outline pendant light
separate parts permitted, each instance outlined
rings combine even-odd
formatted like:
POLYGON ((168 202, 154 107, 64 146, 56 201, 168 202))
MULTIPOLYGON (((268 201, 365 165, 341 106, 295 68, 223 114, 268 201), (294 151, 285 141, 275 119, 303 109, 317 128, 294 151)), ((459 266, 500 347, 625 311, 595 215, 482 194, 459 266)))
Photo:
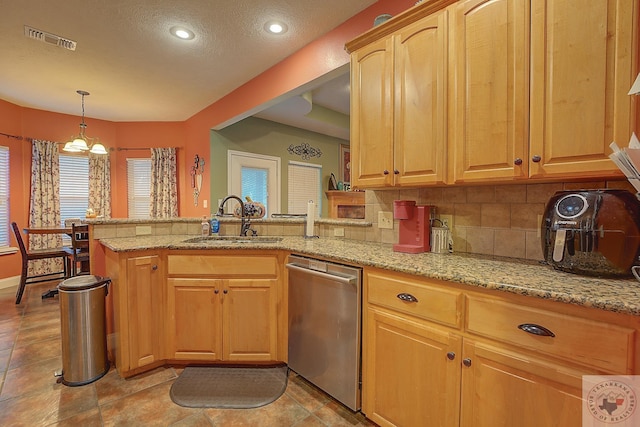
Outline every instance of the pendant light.
POLYGON ((86 136, 85 131, 87 126, 84 119, 85 114, 84 101, 84 97, 90 95, 89 92, 82 90, 75 91, 82 97, 82 119, 78 136, 72 136, 72 140, 65 144, 63 151, 68 152, 76 152, 76 153, 89 151, 90 153, 97 154, 108 154, 108 153, 103 144, 99 142, 99 138, 91 138, 86 136))

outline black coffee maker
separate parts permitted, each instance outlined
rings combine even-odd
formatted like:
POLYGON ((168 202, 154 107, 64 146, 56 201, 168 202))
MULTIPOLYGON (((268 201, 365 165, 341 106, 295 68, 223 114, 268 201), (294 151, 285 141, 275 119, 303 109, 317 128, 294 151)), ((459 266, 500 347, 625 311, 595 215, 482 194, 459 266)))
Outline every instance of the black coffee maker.
POLYGON ((574 273, 605 277, 630 276, 632 266, 637 263, 640 255, 640 202, 635 195, 625 190, 600 189, 594 190, 559 191, 548 201, 541 225, 542 247, 545 260, 556 269, 574 273))

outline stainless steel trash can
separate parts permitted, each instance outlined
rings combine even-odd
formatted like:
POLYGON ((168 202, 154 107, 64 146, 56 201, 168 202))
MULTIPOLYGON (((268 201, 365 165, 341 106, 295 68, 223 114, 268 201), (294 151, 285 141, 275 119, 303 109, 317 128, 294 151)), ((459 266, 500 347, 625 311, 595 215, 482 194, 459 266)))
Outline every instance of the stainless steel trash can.
POLYGON ((105 375, 109 369, 106 340, 106 321, 105 298, 108 293, 108 286, 111 279, 92 275, 78 276, 62 281, 58 286, 61 316, 62 359, 63 364, 60 382, 69 386, 79 386, 91 383, 105 375))

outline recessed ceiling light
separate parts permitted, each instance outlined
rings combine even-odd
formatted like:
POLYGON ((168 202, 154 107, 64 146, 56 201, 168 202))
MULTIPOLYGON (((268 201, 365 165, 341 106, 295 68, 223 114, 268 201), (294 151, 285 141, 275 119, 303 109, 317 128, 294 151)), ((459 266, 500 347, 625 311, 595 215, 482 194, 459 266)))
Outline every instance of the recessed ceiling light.
POLYGON ((275 21, 270 21, 266 23, 264 27, 266 31, 272 34, 282 34, 286 33, 288 28, 287 25, 281 22, 275 21))
POLYGON ((170 29, 171 34, 183 40, 191 40, 195 38, 195 34, 190 30, 183 27, 175 26, 170 29))

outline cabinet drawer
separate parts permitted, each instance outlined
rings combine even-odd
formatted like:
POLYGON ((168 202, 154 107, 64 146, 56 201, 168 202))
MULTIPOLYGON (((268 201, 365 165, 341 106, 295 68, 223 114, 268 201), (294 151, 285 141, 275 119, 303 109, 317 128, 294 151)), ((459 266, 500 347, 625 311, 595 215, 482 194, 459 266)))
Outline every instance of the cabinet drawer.
POLYGON ((271 255, 259 256, 238 256, 210 255, 168 255, 168 275, 214 275, 217 277, 225 276, 242 277, 277 277, 278 271, 277 257, 271 255))
POLYGON ((455 327, 460 327, 460 319, 462 296, 460 291, 443 289, 432 286, 424 282, 395 278, 375 273, 367 273, 366 277, 368 289, 368 303, 374 304, 425 319, 455 327), (414 297, 417 301, 407 301, 408 296, 414 297))
POLYGON ((468 296, 467 311, 467 331, 472 333, 563 358, 593 367, 599 368, 611 373, 622 374, 631 372, 634 335, 633 329, 571 316, 540 309, 513 305, 503 301, 473 296, 468 296), (533 325, 534 329, 539 326, 551 332, 556 336, 545 336, 527 332, 522 329, 527 327, 522 325, 533 325))

